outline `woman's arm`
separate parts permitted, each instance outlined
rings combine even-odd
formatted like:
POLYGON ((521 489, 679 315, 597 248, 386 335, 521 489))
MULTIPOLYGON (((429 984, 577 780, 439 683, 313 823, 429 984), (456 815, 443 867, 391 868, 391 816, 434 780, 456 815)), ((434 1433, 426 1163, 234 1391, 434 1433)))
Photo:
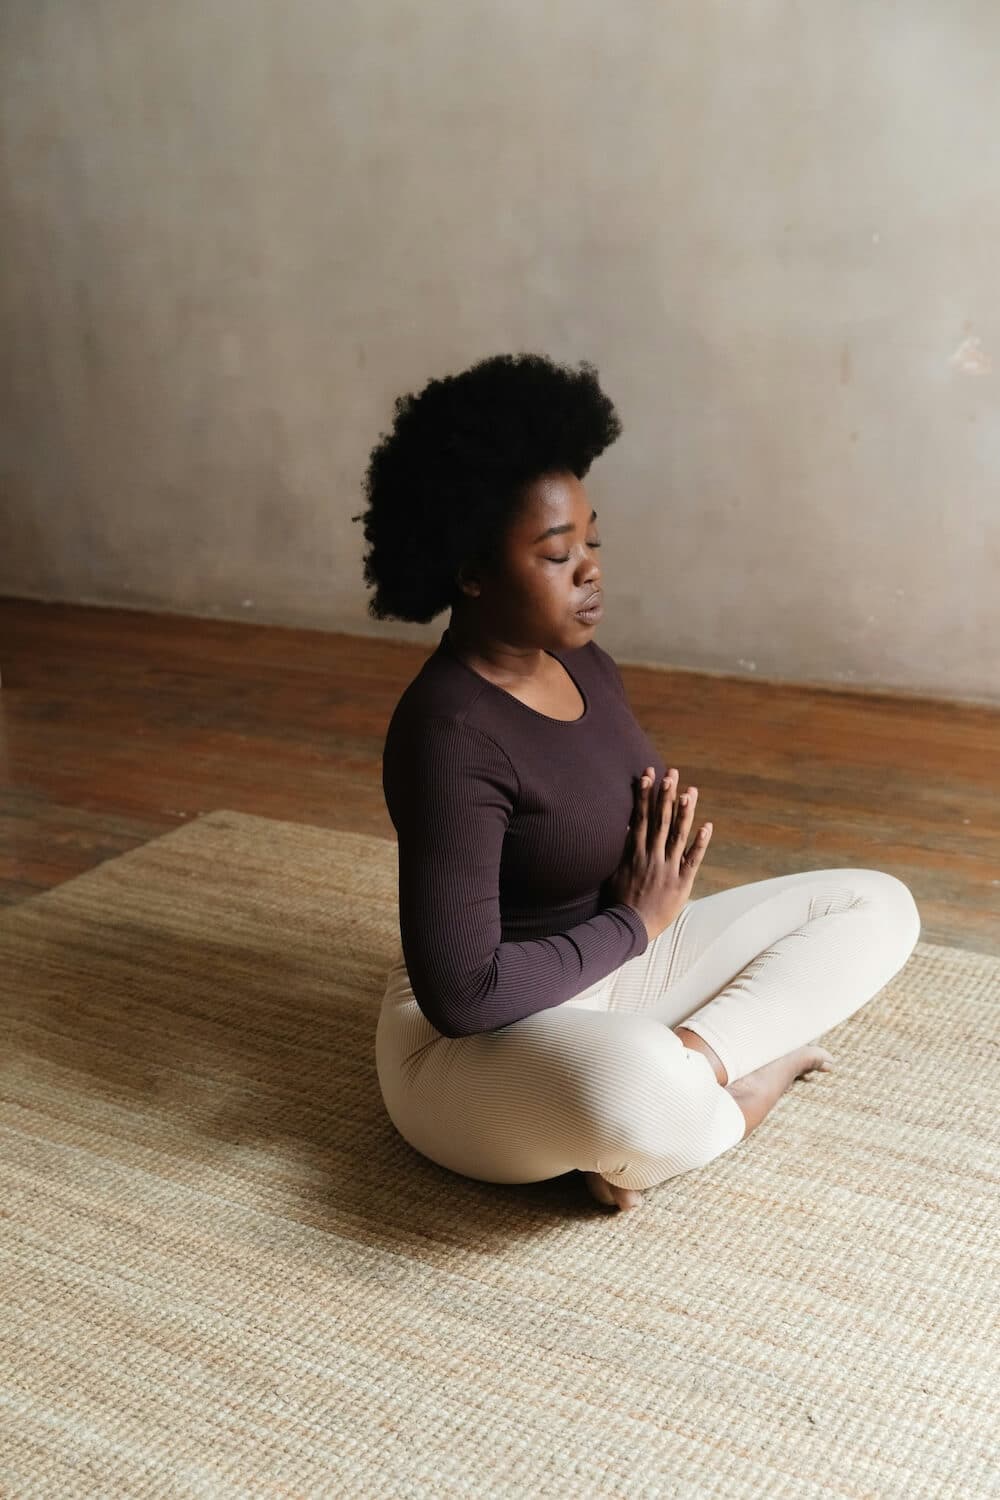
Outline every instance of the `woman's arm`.
POLYGON ((391 724, 383 758, 383 789, 398 838, 400 935, 409 978, 420 1009, 441 1033, 451 1037, 490 1031, 567 1000, 608 975, 648 946, 648 932, 639 914, 625 904, 611 906, 565 932, 530 941, 501 941, 499 874, 504 835, 518 796, 517 775, 507 756, 489 736, 457 719, 425 718, 408 735, 402 721, 391 724))

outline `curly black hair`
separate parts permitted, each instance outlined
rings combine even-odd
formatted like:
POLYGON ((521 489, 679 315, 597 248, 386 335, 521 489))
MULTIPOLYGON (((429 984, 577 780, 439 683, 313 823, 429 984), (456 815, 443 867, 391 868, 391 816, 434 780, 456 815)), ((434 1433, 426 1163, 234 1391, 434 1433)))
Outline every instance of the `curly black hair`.
POLYGON ((427 622, 459 600, 458 571, 463 562, 490 563, 521 502, 525 486, 546 474, 571 472, 582 480, 594 460, 621 434, 622 426, 611 400, 601 391, 596 367, 584 359, 578 372, 535 353, 489 356, 459 374, 430 380, 419 394, 397 397, 392 430, 372 450, 363 485, 369 508, 350 519, 364 521, 364 535, 370 546, 364 560, 364 582, 376 589, 367 611, 375 618, 427 622))

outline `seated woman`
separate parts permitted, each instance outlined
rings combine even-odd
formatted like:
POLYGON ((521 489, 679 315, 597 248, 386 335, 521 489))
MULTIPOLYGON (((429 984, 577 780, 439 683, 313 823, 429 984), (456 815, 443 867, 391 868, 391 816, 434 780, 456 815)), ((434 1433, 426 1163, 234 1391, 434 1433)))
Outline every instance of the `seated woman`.
POLYGON ((662 761, 630 709, 617 665, 592 637, 604 607, 598 519, 582 483, 594 460, 619 436, 622 427, 589 362, 575 372, 537 355, 495 356, 397 401, 394 426, 372 452, 365 482, 366 583, 376 586, 370 614, 424 623, 449 608, 449 625, 394 709, 384 746, 382 787, 398 838, 400 943, 381 1003, 375 1058, 384 1104, 395 1127, 418 1152, 452 1171, 484 1181, 524 1184, 579 1170, 599 1203, 631 1209, 644 1189, 709 1162, 749 1134, 796 1078, 833 1062, 815 1039, 868 1002, 905 963, 920 935, 920 916, 908 887, 891 874, 864 867, 786 874, 691 900, 692 885, 710 842, 711 823, 694 824, 698 792, 662 761))

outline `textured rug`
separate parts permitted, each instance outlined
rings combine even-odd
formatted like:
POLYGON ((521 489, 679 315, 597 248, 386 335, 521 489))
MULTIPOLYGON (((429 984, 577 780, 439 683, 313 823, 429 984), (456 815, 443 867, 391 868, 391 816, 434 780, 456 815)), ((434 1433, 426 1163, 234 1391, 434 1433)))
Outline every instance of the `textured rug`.
POLYGON ((921 942, 903 971, 866 1008, 826 1036, 837 1070, 796 1084, 756 1132, 711 1165, 650 1190, 640 1211, 610 1216, 591 1202, 577 1173, 529 1187, 469 1181, 427 1162, 397 1136, 382 1108, 372 1055, 377 1009, 397 940, 395 843, 218 810, 0 915, 0 1491, 5 1497, 474 1496, 971 1498, 999 1494, 1000 960, 921 942))

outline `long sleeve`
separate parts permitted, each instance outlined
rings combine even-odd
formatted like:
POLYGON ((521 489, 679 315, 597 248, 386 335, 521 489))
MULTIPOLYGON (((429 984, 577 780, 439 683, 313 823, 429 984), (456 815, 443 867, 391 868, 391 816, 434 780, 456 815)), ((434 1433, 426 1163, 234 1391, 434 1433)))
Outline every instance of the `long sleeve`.
POLYGON ((612 905, 563 932, 533 940, 501 941, 500 875, 503 841, 519 792, 517 773, 505 752, 485 732, 454 719, 427 717, 409 735, 400 730, 387 737, 383 765, 383 789, 398 839, 400 936, 409 978, 420 1009, 444 1036, 455 1037, 489 1031, 564 1002, 608 975, 648 946, 648 933, 640 914, 624 903, 612 905))

